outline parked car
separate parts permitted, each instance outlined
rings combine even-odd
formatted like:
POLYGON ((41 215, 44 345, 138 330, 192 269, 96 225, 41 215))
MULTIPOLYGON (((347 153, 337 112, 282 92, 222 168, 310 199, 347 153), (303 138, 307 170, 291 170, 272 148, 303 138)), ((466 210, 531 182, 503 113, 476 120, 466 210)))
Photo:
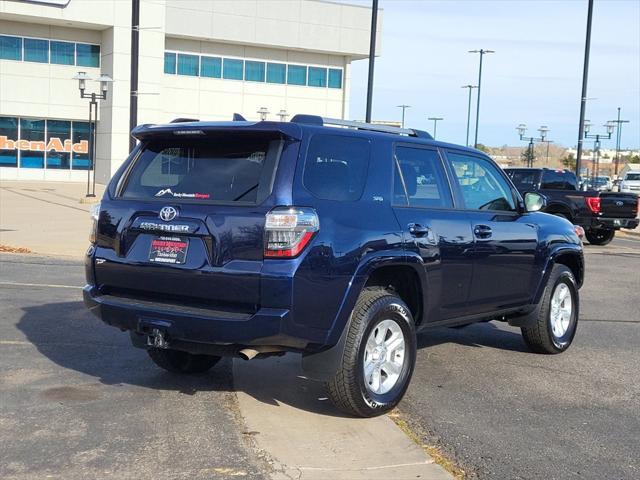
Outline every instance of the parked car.
POLYGON ((416 360, 418 330, 500 319, 521 328, 525 343, 535 352, 552 354, 565 351, 571 345, 578 324, 579 292, 584 276, 583 246, 570 222, 536 211, 544 207, 544 199, 537 191, 521 196, 504 173, 488 156, 476 150, 435 141, 425 132, 299 115, 290 122, 194 122, 138 126, 132 133, 141 142, 111 180, 94 215, 94 227, 86 260, 85 305, 107 324, 129 332, 133 345, 146 349, 152 361, 172 373, 206 372, 223 356, 250 358, 299 351, 306 376, 327 382, 329 398, 343 411, 362 417, 378 415, 394 408, 406 392, 416 360))
POLYGON ((578 190, 577 181, 574 173, 568 170, 541 168, 509 168, 505 170, 520 193, 524 195, 528 192, 538 192, 545 196, 547 203, 543 211, 565 218, 574 224, 583 227, 585 231, 585 236, 589 243, 596 245, 606 245, 612 241, 616 231, 622 228, 633 229, 638 225, 638 196, 630 193, 606 192, 593 190, 583 191, 578 190))
POLYGON ((619 184, 621 192, 629 192, 633 193, 640 194, 640 172, 627 172, 621 180, 620 184, 619 184))

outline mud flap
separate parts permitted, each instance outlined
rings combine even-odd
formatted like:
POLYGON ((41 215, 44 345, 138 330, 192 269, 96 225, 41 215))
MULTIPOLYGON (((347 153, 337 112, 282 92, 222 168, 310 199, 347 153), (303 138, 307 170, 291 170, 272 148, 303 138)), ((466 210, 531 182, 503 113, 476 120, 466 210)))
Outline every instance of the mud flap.
POLYGON ((332 379, 337 372, 342 362, 346 340, 350 325, 350 318, 343 330, 342 334, 337 344, 330 348, 317 353, 303 354, 302 359, 302 368, 306 376, 310 379, 318 381, 326 382, 332 379))

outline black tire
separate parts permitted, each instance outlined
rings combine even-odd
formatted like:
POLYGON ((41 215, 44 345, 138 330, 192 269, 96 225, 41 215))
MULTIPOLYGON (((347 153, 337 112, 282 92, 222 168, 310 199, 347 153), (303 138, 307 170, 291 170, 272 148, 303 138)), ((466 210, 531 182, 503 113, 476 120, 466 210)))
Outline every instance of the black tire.
POLYGON ((615 235, 615 230, 611 229, 589 229, 585 231, 585 236, 589 243, 595 245, 606 245, 612 241, 615 235))
POLYGON ((360 417, 371 417, 380 415, 393 409, 401 400, 408 386, 415 366, 417 345, 414 321, 409 308, 397 295, 383 288, 366 288, 361 294, 351 315, 342 361, 337 373, 327 386, 329 396, 336 407, 346 413, 360 417), (400 328, 404 341, 404 354, 397 380, 388 392, 377 394, 370 390, 365 379, 364 366, 365 349, 368 337, 383 320, 393 320, 400 328))
POLYGON ((153 348, 147 350, 150 357, 156 365, 172 373, 203 373, 209 370, 219 361, 221 357, 205 355, 198 355, 176 350, 153 348))
POLYGON ((521 329, 524 341, 533 352, 547 354, 556 354, 567 350, 571 344, 576 333, 579 315, 579 296, 576 281, 570 269, 566 265, 556 264, 553 268, 537 309, 534 313, 535 321, 532 325, 521 329), (560 336, 555 335, 552 328, 551 303, 552 296, 560 284, 566 285, 571 296, 572 308, 570 320, 565 333, 560 336))

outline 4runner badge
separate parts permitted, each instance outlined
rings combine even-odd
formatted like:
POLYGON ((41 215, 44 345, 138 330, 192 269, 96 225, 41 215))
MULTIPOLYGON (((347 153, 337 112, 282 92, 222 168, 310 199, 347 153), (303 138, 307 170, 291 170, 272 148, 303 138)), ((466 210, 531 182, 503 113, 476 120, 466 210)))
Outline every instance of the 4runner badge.
POLYGON ((166 221, 170 221, 174 219, 178 214, 177 210, 174 207, 170 206, 165 206, 160 210, 159 214, 159 218, 162 220, 166 221))

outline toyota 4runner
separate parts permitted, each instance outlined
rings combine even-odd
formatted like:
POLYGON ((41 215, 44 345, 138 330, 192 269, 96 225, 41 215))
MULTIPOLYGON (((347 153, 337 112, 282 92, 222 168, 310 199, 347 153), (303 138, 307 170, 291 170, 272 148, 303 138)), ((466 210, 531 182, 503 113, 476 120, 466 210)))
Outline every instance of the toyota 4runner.
POLYGON ((545 198, 534 191, 522 197, 502 170, 487 156, 476 150, 434 141, 426 132, 300 115, 287 122, 183 122, 138 126, 132 133, 140 142, 110 182, 94 216, 91 245, 86 255, 85 305, 104 322, 129 332, 133 345, 146 349, 152 361, 169 372, 205 372, 224 356, 251 358, 299 351, 306 376, 327 382, 329 396, 340 409, 356 416, 374 416, 394 408, 407 389, 416 359, 416 332, 439 326, 460 326, 480 321, 501 320, 521 328, 525 343, 536 353, 560 353, 571 345, 578 324, 579 290, 584 276, 582 245, 570 221, 537 211, 545 207, 545 198))

